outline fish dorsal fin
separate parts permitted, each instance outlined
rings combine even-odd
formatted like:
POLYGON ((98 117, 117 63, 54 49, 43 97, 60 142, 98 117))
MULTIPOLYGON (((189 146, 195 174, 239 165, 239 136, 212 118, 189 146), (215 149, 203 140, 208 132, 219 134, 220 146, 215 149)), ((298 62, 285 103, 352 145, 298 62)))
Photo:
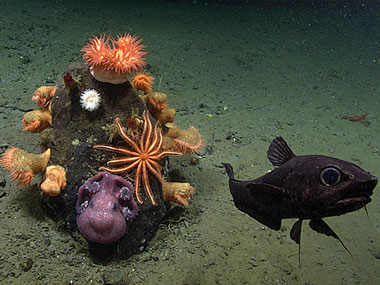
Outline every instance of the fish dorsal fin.
POLYGON ((335 232, 328 226, 326 222, 325 222, 321 219, 311 219, 309 223, 309 226, 315 231, 319 233, 324 234, 327 236, 331 236, 338 240, 348 253, 352 256, 351 252, 348 249, 343 242, 335 232))
POLYGON ((281 136, 277 136, 271 143, 268 150, 267 155, 268 158, 271 163, 275 166, 279 166, 283 164, 292 158, 296 156, 295 155, 290 148, 286 142, 281 136))

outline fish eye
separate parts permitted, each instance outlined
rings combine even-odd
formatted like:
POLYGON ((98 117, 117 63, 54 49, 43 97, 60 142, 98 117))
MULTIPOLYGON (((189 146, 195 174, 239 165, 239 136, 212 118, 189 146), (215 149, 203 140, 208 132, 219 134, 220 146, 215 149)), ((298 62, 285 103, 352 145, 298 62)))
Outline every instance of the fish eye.
POLYGON ((341 176, 341 172, 337 169, 333 167, 330 167, 326 168, 321 171, 320 178, 323 184, 327 186, 333 186, 340 182, 341 176))

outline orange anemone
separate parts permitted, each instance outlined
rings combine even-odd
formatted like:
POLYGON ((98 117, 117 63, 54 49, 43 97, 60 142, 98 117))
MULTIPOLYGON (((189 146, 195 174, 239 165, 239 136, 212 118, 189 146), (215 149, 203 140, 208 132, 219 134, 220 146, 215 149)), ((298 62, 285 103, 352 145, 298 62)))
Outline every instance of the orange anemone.
POLYGON ((188 200, 195 190, 189 183, 175 182, 167 182, 165 181, 162 185, 163 197, 164 201, 169 202, 174 202, 181 205, 188 206, 188 200))
POLYGON ((104 35, 90 39, 90 42, 80 50, 84 53, 83 57, 87 65, 90 65, 90 71, 94 78, 99 81, 115 84, 125 83, 127 80, 127 75, 135 73, 142 69, 146 64, 144 56, 147 52, 143 51, 146 47, 140 43, 143 41, 136 36, 126 34, 123 36, 119 35, 117 40, 104 35))
POLYGON ((38 109, 26 113, 22 119, 22 123, 24 127, 23 131, 28 131, 34 133, 40 132, 46 128, 51 126, 52 124, 52 117, 50 109, 38 109))
POLYGON ((35 91, 33 95, 32 100, 37 101, 39 108, 44 108, 48 105, 55 94, 56 90, 56 86, 41 86, 35 91))
POLYGON ((174 148, 177 151, 187 154, 198 153, 203 145, 203 141, 202 136, 196 128, 191 125, 188 129, 184 129, 173 127, 168 128, 165 134, 166 140, 165 139, 166 144, 165 148, 170 148, 174 148), (171 147, 171 143, 173 146, 171 147))
POLYGON ((46 168, 45 175, 45 179, 40 185, 40 189, 46 194, 50 196, 55 196, 59 195, 61 191, 65 188, 66 184, 66 172, 64 168, 62 166, 58 165, 51 165, 46 168))
POLYGON ((152 86, 154 79, 155 78, 146 73, 139 73, 133 78, 132 83, 133 87, 137 90, 139 91, 140 90, 147 94, 151 92, 152 90, 151 86, 152 86))
POLYGON ((7 169, 10 173, 13 180, 18 180, 18 184, 28 187, 33 179, 34 175, 45 170, 47 164, 50 158, 50 149, 39 155, 28 153, 27 151, 17 148, 10 148, 4 152, 0 161, 1 166, 7 169))
POLYGON ((148 109, 154 118, 159 121, 162 126, 164 126, 168 123, 172 123, 173 122, 176 115, 176 110, 173 108, 167 107, 167 96, 165 93, 155 92, 150 92, 152 93, 140 95, 140 97, 146 104, 148 109))
POLYGON ((153 109, 151 110, 155 109, 159 111, 161 111, 167 107, 167 96, 165 93, 157 92, 153 92, 148 95, 146 105, 147 103, 148 108, 153 109))

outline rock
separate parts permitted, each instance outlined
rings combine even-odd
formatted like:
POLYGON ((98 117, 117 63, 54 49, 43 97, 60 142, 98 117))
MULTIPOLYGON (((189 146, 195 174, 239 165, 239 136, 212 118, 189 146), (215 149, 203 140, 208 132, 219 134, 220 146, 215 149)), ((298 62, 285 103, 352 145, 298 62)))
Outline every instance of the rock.
MULTIPOLYGON (((44 209, 54 218, 58 219, 63 217, 66 221, 69 230, 73 232, 78 230, 75 220, 76 216, 75 206, 77 199, 77 192, 79 188, 86 180, 99 172, 99 167, 106 166, 107 161, 115 155, 105 151, 92 149, 95 144, 119 145, 125 147, 129 147, 127 143, 118 135, 110 142, 104 127, 112 125, 118 116, 125 127, 127 120, 131 115, 132 109, 137 110, 140 115, 146 107, 139 97, 136 91, 129 82, 116 85, 96 81, 89 72, 88 67, 83 64, 74 63, 63 74, 70 73, 78 82, 77 87, 71 89, 65 86, 62 75, 57 82, 57 90, 52 102, 52 109, 53 123, 49 138, 44 140, 51 149, 51 158, 49 164, 59 164, 65 168, 67 177, 67 184, 61 195, 54 197, 43 196, 44 209), (80 95, 82 91, 87 89, 95 89, 100 93, 101 101, 99 108, 91 112, 84 110, 80 104, 80 95)), ((144 194, 144 190, 140 189, 145 200, 143 205, 139 205, 139 214, 133 222, 125 236, 117 242, 110 244, 99 244, 90 242, 90 250, 93 258, 101 260, 112 257, 127 258, 146 246, 147 242, 153 237, 166 213, 166 207, 162 197, 161 186, 154 176, 149 175, 150 184, 156 200, 156 206, 152 205, 144 194)))
POLYGON ((33 260, 30 258, 23 258, 20 263, 20 268, 25 272, 29 271, 32 268, 33 264, 33 260))
POLYGON ((119 270, 111 270, 104 272, 102 275, 102 277, 104 284, 109 285, 126 285, 130 283, 130 281, 127 275, 123 272, 119 270))

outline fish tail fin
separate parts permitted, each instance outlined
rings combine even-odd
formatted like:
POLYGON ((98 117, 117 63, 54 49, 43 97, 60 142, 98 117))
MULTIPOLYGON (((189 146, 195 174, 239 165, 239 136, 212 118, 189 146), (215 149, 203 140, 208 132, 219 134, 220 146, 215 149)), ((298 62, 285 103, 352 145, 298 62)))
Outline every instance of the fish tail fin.
POLYGON ((222 164, 224 167, 226 171, 226 172, 230 179, 234 179, 234 173, 232 165, 228 163, 222 163, 222 164))

